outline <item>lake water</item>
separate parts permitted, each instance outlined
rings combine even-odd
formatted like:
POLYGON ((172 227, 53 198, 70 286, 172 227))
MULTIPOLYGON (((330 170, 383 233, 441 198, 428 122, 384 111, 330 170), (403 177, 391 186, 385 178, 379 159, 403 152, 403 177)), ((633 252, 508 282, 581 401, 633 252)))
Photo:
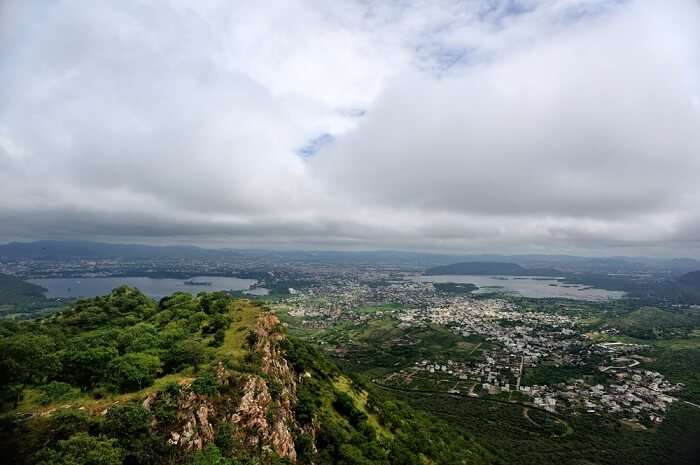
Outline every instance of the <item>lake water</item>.
POLYGON ((188 292, 194 294, 203 291, 241 291, 249 290, 257 281, 253 279, 246 279, 227 277, 199 276, 187 279, 159 279, 143 277, 108 277, 86 278, 58 278, 30 279, 29 282, 39 285, 47 289, 46 296, 51 297, 75 298, 80 297, 92 297, 107 294, 115 288, 124 285, 135 287, 144 293, 155 298, 160 298, 178 291, 188 292), (211 285, 199 284, 185 284, 185 281, 191 281, 195 283, 211 282, 211 285))
POLYGON ((495 276, 473 275, 438 275, 434 276, 413 276, 412 280, 420 282, 455 283, 471 283, 480 288, 474 294, 481 294, 497 291, 513 293, 530 298, 562 298, 580 300, 601 301, 605 300, 618 299, 624 296, 625 292, 592 288, 578 284, 566 284, 555 278, 531 276, 495 276))

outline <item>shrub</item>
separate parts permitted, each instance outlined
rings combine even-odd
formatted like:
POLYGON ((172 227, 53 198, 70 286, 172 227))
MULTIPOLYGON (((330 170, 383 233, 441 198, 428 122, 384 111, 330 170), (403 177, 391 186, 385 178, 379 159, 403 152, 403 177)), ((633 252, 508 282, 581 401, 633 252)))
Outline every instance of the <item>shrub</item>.
POLYGON ((121 465, 123 461, 124 452, 115 444, 116 440, 110 439, 93 437, 85 433, 78 433, 65 440, 59 441, 55 448, 43 449, 36 455, 36 465, 121 465))
POLYGON ((205 373, 199 377, 193 382, 191 387, 194 392, 198 394, 210 396, 214 396, 218 394, 218 389, 217 382, 213 375, 209 373, 205 373))
POLYGON ((52 402, 62 401, 72 399, 78 396, 78 390, 66 383, 53 381, 47 384, 40 386, 39 389, 41 392, 39 402, 45 405, 52 402))

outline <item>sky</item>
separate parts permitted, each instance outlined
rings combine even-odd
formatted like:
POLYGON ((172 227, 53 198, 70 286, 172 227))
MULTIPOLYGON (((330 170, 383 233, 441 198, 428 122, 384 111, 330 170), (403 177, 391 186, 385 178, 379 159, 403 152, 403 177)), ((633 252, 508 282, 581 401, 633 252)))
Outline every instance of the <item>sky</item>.
POLYGON ((184 1, 4 0, 0 2, 0 241, 44 239, 86 239, 118 242, 181 243, 235 247, 356 250, 393 249, 426 251, 700 256, 700 0, 272 0, 268 2, 184 1))

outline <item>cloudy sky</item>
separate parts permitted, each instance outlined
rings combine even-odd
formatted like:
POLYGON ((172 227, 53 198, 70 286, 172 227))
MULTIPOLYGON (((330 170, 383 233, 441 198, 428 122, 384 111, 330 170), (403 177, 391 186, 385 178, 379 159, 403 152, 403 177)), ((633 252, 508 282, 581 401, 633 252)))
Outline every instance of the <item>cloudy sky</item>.
POLYGON ((365 0, 240 2, 223 1, 76 1, 4 0, 0 2, 0 241, 77 238, 116 241, 286 248, 444 250, 466 252, 552 252, 683 255, 700 256, 700 2, 696 0, 365 0))

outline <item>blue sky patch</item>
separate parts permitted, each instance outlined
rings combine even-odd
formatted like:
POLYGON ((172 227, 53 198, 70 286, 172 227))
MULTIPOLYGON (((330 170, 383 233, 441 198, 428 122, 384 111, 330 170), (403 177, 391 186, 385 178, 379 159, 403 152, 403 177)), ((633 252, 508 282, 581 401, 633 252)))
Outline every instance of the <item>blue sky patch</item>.
POLYGON ((324 133, 319 136, 310 140, 303 146, 296 151, 297 155, 301 156, 302 158, 307 159, 313 156, 323 147, 333 142, 334 138, 331 134, 324 133))

